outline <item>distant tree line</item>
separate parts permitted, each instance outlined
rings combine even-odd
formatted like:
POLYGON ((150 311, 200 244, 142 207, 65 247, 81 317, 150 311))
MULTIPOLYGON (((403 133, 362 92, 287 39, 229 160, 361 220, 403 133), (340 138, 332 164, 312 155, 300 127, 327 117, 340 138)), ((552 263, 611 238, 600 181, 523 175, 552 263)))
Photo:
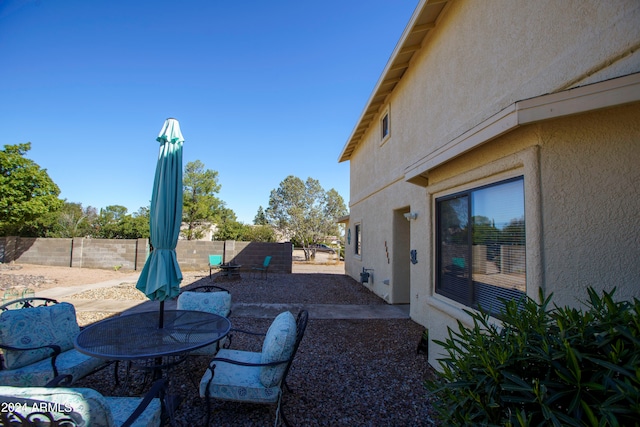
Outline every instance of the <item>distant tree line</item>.
MULTIPOLYGON (((323 240, 326 235, 341 235, 336 219, 347 212, 343 199, 334 189, 325 192, 317 181, 310 178, 305 182, 296 177, 289 176, 281 183, 279 188, 272 191, 267 209, 260 206, 252 224, 240 223, 232 209, 226 208, 226 203, 217 197, 221 187, 218 181, 218 172, 206 168, 201 161, 197 160, 186 164, 183 179, 183 229, 180 235, 187 240, 201 239, 212 226, 215 230, 214 240, 256 241, 271 242, 281 240, 289 240, 306 248, 312 243, 323 240)), ((47 237, 84 237, 118 239, 149 238, 149 207, 140 207, 137 212, 129 213, 125 206, 113 205, 100 209, 90 206, 84 208, 81 203, 70 202, 59 198, 60 190, 45 170, 25 156, 31 148, 31 143, 7 145, 0 152, 0 236, 47 237)))

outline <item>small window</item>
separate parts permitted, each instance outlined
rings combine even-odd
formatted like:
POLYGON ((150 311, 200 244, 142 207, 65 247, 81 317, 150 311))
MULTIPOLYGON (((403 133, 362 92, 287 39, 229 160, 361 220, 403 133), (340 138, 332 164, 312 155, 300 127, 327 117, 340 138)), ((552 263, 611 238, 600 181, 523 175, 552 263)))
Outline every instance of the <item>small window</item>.
POLYGON ((380 123, 381 135, 381 143, 384 143, 390 136, 390 116, 389 107, 387 107, 381 117, 380 123))
POLYGON ((357 255, 361 255, 361 224, 355 224, 355 254, 357 255))
POLYGON ((389 118, 388 114, 385 114, 382 120, 382 139, 386 138, 388 136, 389 132, 389 118))
POLYGON ((526 294, 525 253, 524 184, 523 177, 516 178, 442 197, 436 199, 437 245, 436 255, 437 262, 436 292, 475 309, 479 308, 494 315, 498 315, 503 307, 501 298, 506 300, 517 299, 526 294))

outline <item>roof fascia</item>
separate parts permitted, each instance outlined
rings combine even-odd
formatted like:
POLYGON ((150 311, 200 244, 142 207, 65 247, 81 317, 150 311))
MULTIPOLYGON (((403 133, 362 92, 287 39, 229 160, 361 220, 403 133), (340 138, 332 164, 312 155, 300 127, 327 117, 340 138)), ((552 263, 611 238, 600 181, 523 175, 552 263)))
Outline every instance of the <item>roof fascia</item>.
MULTIPOLYGON (((399 66, 406 68, 409 64, 396 64, 396 59, 401 53, 405 53, 404 49, 410 46, 405 46, 407 38, 416 28, 415 23, 425 10, 426 3, 445 3, 449 0, 420 0, 392 53, 376 84, 373 89, 368 100, 357 121, 338 158, 338 162, 342 162, 350 159, 351 155, 357 144, 368 127, 361 129, 364 123, 371 122, 374 115, 371 109, 374 99, 378 97, 387 90, 383 91, 381 87, 386 86, 392 83, 397 84, 401 78, 390 82, 386 77, 389 72, 399 66)), ((419 50, 420 46, 416 48, 415 46, 410 49, 419 50)), ((425 28, 428 31, 434 27, 425 28)), ((424 29, 419 28, 420 32, 424 29)), ((387 91, 390 93, 393 89, 387 91)))

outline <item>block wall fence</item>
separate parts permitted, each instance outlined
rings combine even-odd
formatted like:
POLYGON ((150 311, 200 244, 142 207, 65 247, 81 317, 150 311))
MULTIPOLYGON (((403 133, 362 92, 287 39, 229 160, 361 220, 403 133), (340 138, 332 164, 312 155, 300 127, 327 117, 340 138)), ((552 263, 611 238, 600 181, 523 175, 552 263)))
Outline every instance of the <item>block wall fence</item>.
MULTIPOLYGON (((46 238, 0 237, 0 262, 84 268, 94 268, 109 269, 120 268, 124 270, 142 270, 145 261, 149 254, 149 239, 100 239, 78 238, 46 238)), ((197 241, 179 240, 176 248, 177 258, 182 270, 187 271, 208 270, 208 255, 213 254, 223 255, 224 263, 233 262, 243 265, 242 271, 263 263, 265 256, 272 256, 269 271, 276 273, 292 273, 292 246, 291 242, 277 243, 227 241, 197 241)))

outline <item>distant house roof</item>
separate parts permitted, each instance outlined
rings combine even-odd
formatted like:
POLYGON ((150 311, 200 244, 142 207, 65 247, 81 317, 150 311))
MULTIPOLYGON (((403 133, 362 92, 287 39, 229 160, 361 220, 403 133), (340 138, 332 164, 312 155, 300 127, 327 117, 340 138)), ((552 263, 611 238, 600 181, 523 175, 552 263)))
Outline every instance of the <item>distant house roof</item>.
POLYGON ((350 160, 352 154, 371 124, 385 104, 387 99, 410 66, 412 57, 422 46, 423 40, 435 26, 438 18, 447 4, 449 0, 421 0, 413 14, 378 81, 357 123, 345 145, 339 157, 339 162, 350 160))

